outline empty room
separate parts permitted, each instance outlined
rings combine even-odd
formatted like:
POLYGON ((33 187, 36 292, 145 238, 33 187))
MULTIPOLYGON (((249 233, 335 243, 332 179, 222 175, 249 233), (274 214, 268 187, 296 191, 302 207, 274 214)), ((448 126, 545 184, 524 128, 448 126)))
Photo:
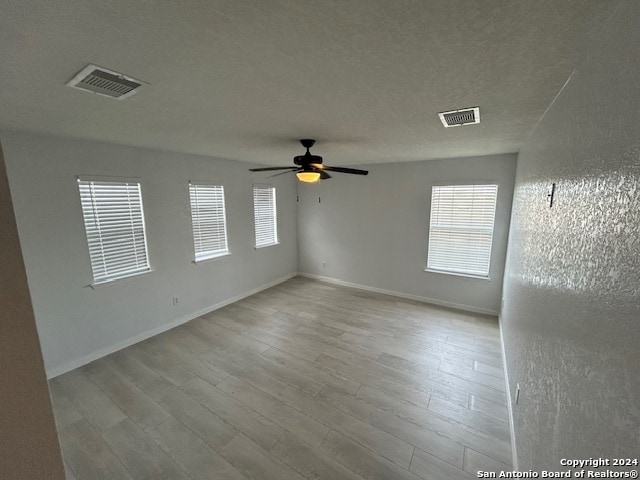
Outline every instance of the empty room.
POLYGON ((637 0, 382 0, 44 1, 0 0, 0 478, 13 480, 188 479, 431 480, 487 478, 637 478, 640 456, 640 4, 637 0))

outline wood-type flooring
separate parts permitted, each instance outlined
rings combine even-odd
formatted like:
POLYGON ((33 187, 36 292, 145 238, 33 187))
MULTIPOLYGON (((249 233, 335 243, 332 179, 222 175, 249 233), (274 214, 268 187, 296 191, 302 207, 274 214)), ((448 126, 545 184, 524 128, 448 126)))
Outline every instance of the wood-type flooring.
POLYGON ((297 277, 49 381, 68 479, 86 480, 233 479, 461 480, 475 478, 477 471, 511 470, 511 449, 497 318, 458 311, 297 277))

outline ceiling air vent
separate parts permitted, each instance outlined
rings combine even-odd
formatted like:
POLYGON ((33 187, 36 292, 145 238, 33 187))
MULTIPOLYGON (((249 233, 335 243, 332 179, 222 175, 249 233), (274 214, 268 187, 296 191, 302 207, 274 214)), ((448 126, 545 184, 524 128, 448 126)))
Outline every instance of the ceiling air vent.
POLYGON ((135 94, 137 90, 144 83, 140 81, 117 72, 93 65, 88 65, 66 84, 69 86, 116 99, 123 99, 135 94))
POLYGON ((479 123, 480 121, 479 107, 475 107, 473 108, 469 108, 438 113, 438 115, 445 128, 479 123))

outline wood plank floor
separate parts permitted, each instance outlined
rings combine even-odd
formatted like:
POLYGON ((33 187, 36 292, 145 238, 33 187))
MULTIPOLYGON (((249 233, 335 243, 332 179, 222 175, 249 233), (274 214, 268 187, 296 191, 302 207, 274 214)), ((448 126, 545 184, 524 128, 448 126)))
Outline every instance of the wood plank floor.
POLYGON ((477 470, 511 470, 509 431, 497 319, 476 315, 296 277, 282 284, 56 378, 50 382, 56 420, 69 479, 328 479, 371 480, 394 479, 472 479, 477 470))

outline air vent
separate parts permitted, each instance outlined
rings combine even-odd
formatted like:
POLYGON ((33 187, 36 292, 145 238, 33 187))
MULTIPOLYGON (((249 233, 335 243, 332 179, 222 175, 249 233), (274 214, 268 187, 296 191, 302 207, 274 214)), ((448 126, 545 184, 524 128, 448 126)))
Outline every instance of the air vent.
POLYGON ((473 108, 469 108, 439 113, 438 115, 442 123, 446 128, 479 123, 480 121, 479 107, 475 107, 473 108))
POLYGON ((69 86, 101 95, 117 99, 123 99, 135 94, 137 90, 143 83, 143 82, 113 71, 93 65, 88 65, 66 84, 69 86))

